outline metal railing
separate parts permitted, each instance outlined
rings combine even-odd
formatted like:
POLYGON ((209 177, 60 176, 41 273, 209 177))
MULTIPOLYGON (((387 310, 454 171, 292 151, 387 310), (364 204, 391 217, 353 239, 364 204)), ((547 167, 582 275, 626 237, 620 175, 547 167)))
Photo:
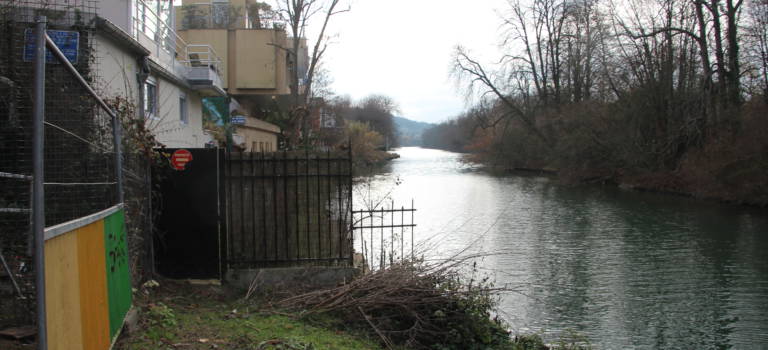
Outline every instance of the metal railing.
POLYGON ((416 209, 412 199, 410 209, 403 206, 396 208, 394 202, 379 207, 352 211, 353 221, 353 236, 357 242, 355 248, 363 258, 363 270, 367 272, 377 271, 401 262, 414 259, 414 232, 416 225, 414 219, 416 209))
POLYGON ((160 56, 160 49, 168 53, 171 61, 166 63, 173 67, 177 62, 187 68, 205 66, 210 67, 220 78, 221 74, 221 60, 211 45, 205 44, 190 44, 178 35, 173 26, 167 22, 174 20, 171 7, 173 2, 160 1, 157 6, 170 6, 166 8, 158 8, 154 9, 143 0, 135 0, 132 12, 133 27, 132 36, 141 42, 140 36, 145 35, 156 43, 156 56, 160 56), (168 10, 167 14, 159 15, 156 10, 168 10))
POLYGON ((212 47, 206 44, 187 44, 185 47, 185 52, 184 56, 188 59, 179 61, 188 67, 200 67, 204 66, 209 68, 218 74, 221 74, 221 66, 222 62, 212 47))
POLYGON ((259 12, 258 18, 254 18, 248 8, 241 8, 233 6, 228 2, 207 1, 195 2, 197 3, 182 6, 182 28, 187 29, 268 29, 285 30, 287 22, 274 13, 267 14, 259 12), (236 25, 239 21, 243 25, 236 25))

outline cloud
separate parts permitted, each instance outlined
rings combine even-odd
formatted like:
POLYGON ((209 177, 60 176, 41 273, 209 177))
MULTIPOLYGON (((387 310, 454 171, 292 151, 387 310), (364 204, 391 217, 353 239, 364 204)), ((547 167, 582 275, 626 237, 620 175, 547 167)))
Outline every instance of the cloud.
POLYGON ((491 0, 471 2, 451 0, 360 0, 352 3, 352 11, 334 18, 329 33, 338 33, 325 57, 324 66, 329 70, 334 82, 332 89, 340 94, 348 94, 354 98, 360 98, 372 93, 379 93, 393 97, 401 106, 405 117, 421 121, 436 122, 457 115, 464 109, 464 98, 448 77, 452 50, 459 43, 484 58, 499 57, 497 46, 499 21, 496 10, 504 7, 505 0, 491 0))

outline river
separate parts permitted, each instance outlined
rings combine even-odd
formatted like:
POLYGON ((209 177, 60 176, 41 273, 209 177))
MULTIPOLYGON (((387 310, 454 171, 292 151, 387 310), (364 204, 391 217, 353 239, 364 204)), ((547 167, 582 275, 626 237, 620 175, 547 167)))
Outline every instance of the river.
POLYGON ((572 331, 585 337, 598 349, 768 349, 768 214, 765 210, 714 203, 679 197, 626 191, 611 187, 587 186, 564 186, 549 178, 530 176, 495 176, 477 166, 462 162, 461 154, 417 148, 402 148, 395 151, 402 156, 381 169, 367 185, 358 185, 356 198, 380 198, 389 193, 395 203, 408 205, 415 200, 416 241, 433 244, 427 255, 446 256, 469 246, 470 250, 490 253, 478 265, 499 285, 516 290, 502 295, 500 311, 515 333, 538 333, 551 343, 572 331))

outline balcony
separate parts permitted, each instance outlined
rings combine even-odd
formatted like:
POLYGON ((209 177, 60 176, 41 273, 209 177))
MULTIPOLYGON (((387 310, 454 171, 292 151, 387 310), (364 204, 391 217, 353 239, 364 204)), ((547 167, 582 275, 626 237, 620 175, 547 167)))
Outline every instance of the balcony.
POLYGON ((195 45, 189 44, 185 46, 185 54, 186 60, 180 62, 185 66, 185 78, 194 90, 198 91, 203 95, 209 96, 226 95, 222 89, 221 72, 222 63, 210 45, 195 45))
POLYGON ((221 71, 222 61, 211 46, 206 44, 190 45, 179 36, 171 25, 174 21, 172 2, 168 1, 155 1, 135 0, 132 11, 133 25, 132 35, 143 46, 151 51, 150 57, 159 67, 157 74, 172 75, 171 79, 177 79, 187 83, 191 88, 206 96, 217 95, 227 95, 222 87, 221 71))
POLYGON ((201 29, 264 29, 285 30, 286 26, 285 21, 268 5, 262 2, 257 2, 253 0, 215 0, 211 1, 185 0, 179 8, 180 19, 177 23, 178 28, 182 30, 201 29))

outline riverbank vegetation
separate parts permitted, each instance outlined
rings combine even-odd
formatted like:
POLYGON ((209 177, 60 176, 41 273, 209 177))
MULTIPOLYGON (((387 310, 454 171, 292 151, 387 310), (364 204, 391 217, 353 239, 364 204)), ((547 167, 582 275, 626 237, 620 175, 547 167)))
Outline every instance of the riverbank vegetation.
POLYGON ((552 344, 547 344, 537 335, 511 336, 502 320, 493 317, 497 295, 502 289, 492 287, 487 281, 461 278, 458 269, 465 260, 436 263, 420 262, 394 265, 386 270, 364 275, 350 283, 333 288, 302 293, 295 290, 274 290, 269 293, 243 298, 244 292, 217 285, 195 285, 186 281, 168 280, 146 284, 136 292, 134 306, 138 313, 137 322, 126 327, 115 346, 119 350, 168 349, 339 350, 350 349, 418 349, 581 350, 590 348, 583 338, 570 335, 552 344))
POLYGON ((161 280, 158 287, 144 288, 136 294, 135 308, 139 311, 139 320, 134 329, 126 330, 114 348, 126 350, 163 349, 255 349, 264 350, 271 349, 298 350, 321 349, 381 349, 377 342, 358 332, 345 330, 332 320, 316 318, 312 322, 300 319, 294 315, 273 312, 268 309, 242 303, 240 294, 221 286, 191 285, 185 281, 161 280))
POLYGON ((483 255, 466 255, 429 261, 421 259, 394 262, 385 268, 365 274, 347 284, 323 290, 316 290, 282 299, 276 302, 274 306, 311 318, 317 316, 339 320, 346 326, 365 331, 387 349, 417 349, 462 350, 485 349, 528 350, 567 349, 579 350, 591 348, 585 338, 571 335, 554 344, 546 344, 538 335, 522 335, 512 336, 507 325, 496 313, 500 294, 512 291, 507 288, 495 287, 489 279, 479 274, 473 262, 483 255))
POLYGON ((467 260, 457 260, 434 263, 428 263, 423 261, 395 264, 385 269, 366 274, 348 284, 326 290, 314 291, 285 299, 279 302, 279 306, 308 315, 331 315, 359 328, 371 330, 387 348, 399 346, 416 349, 458 349, 511 348, 512 341, 501 320, 490 316, 495 307, 495 295, 499 290, 492 287, 484 280, 464 279, 458 270, 467 260))
POLYGON ((370 95, 354 103, 348 96, 337 96, 325 102, 324 111, 326 118, 334 121, 333 124, 340 126, 336 128, 326 128, 321 130, 319 138, 324 145, 337 148, 346 147, 350 142, 352 146, 351 152, 355 165, 363 167, 377 165, 397 157, 397 155, 387 152, 397 145, 397 133, 394 121, 394 114, 399 111, 399 107, 393 99, 387 96, 379 95, 370 95))
POLYGON ((622 2, 606 0, 535 0, 530 2, 512 1, 501 13, 504 19, 500 63, 492 68, 459 46, 454 53, 453 77, 474 103, 472 107, 458 117, 424 132, 424 146, 473 153, 473 158, 501 168, 554 169, 567 182, 614 182, 630 187, 768 206, 768 139, 763 135, 768 127, 768 2, 761 0, 717 0, 695 1, 663 0, 622 2))

